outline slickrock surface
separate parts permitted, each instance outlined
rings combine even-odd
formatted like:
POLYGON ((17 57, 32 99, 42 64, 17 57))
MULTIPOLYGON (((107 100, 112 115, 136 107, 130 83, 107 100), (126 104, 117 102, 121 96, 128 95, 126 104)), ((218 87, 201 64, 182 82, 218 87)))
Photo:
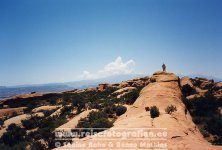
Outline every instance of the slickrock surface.
POLYGON ((53 106, 47 105, 49 106, 41 106, 36 108, 31 111, 35 113, 38 112, 42 111, 53 110, 58 108, 61 106, 53 106))
MULTIPOLYGON (((179 79, 176 75, 172 73, 162 72, 156 72, 151 78, 149 83, 141 92, 139 97, 131 107, 127 111, 126 113, 119 117, 112 128, 101 133, 101 134, 114 131, 117 127, 123 132, 128 129, 143 128, 153 128, 151 129, 160 128, 166 128, 167 134, 167 140, 164 142, 167 143, 167 147, 164 149, 175 150, 195 150, 200 149, 205 150, 216 149, 220 149, 220 147, 212 146, 209 142, 205 141, 197 128, 193 122, 191 117, 189 113, 186 109, 182 101, 181 96, 181 90, 179 84, 179 79), (151 118, 150 113, 145 110, 145 107, 150 107, 154 105, 158 107, 160 112, 160 116, 153 119, 151 118), (176 106, 177 110, 170 115, 165 112, 166 107, 170 105, 176 106)), ((147 139, 136 140, 131 140, 127 138, 114 137, 112 140, 107 137, 104 137, 102 142, 105 143, 112 141, 112 143, 124 142, 125 143, 137 142, 138 145, 132 149, 148 149, 140 146, 140 142, 147 139)), ((100 141, 101 139, 95 136, 91 136, 84 138, 74 142, 85 144, 95 141, 100 141)), ((111 148, 105 147, 104 149, 125 149, 123 148, 111 148)), ((70 149, 71 147, 62 147, 58 149, 70 149)), ((150 149, 154 149, 158 147, 150 147, 150 149)), ((93 149, 98 149, 96 148, 90 148, 93 149)), ((156 142, 161 142, 157 140, 156 142)), ((75 147, 74 149, 79 149, 75 147)))
POLYGON ((20 107, 16 108, 12 108, 0 109, 0 118, 4 117, 5 116, 9 116, 13 114, 14 113, 19 114, 23 114, 23 110, 27 108, 28 107, 20 107))

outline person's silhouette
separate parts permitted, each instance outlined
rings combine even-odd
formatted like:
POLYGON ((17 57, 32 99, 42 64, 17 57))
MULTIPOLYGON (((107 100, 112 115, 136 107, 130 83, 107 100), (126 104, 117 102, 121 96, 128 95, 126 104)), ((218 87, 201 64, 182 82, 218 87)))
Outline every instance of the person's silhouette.
POLYGON ((166 70, 166 66, 163 62, 162 68, 165 73, 166 70))

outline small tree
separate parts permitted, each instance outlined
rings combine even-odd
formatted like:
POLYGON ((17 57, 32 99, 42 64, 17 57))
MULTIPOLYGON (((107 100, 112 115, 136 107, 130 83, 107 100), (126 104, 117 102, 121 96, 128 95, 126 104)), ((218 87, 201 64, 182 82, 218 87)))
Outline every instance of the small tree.
POLYGON ((155 106, 153 106, 150 108, 150 112, 151 118, 159 117, 160 111, 159 113, 159 109, 155 106))
POLYGON ((24 120, 21 121, 23 126, 27 129, 30 130, 28 129, 33 129, 38 127, 40 123, 41 117, 37 116, 32 116, 30 119, 24 120))
POLYGON ((127 111, 127 108, 124 106, 120 106, 122 105, 118 106, 117 105, 116 111, 116 115, 119 116, 123 114, 127 111))
POLYGON ((190 95, 195 94, 195 90, 188 84, 184 85, 182 88, 182 92, 185 97, 190 95))
POLYGON ((4 120, 0 118, 0 128, 3 124, 4 126, 4 120))
POLYGON ((18 144, 20 142, 24 141, 24 137, 26 133, 25 129, 24 129, 20 127, 15 124, 10 124, 6 130, 8 132, 6 132, 2 135, 1 140, 4 144, 12 146, 18 144))
POLYGON ((123 97, 125 100, 126 104, 130 104, 130 105, 134 103, 139 96, 139 92, 140 91, 137 90, 133 91, 127 94, 123 97))
POLYGON ((34 141, 30 146, 32 150, 46 150, 46 146, 40 142, 38 141, 34 141))
POLYGON ((171 114, 172 112, 177 111, 177 110, 176 106, 170 105, 171 106, 167 106, 167 109, 166 107, 165 111, 167 114, 171 114))

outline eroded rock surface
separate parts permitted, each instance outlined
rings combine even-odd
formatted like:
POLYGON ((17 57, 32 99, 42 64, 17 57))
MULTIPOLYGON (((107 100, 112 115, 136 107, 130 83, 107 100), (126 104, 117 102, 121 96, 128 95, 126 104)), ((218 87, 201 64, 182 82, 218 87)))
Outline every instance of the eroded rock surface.
MULTIPOLYGON (((150 79, 150 83, 142 90, 139 97, 135 102, 135 103, 128 108, 126 113, 119 117, 115 123, 113 127, 103 132, 113 132, 116 128, 120 128, 123 132, 128 129, 143 128, 149 128, 153 129, 158 128, 167 128, 167 149, 172 150, 195 150, 199 149, 206 150, 215 149, 219 149, 219 147, 215 147, 211 145, 206 141, 203 138, 196 126, 193 122, 191 117, 189 113, 186 109, 182 101, 182 96, 181 92, 179 79, 176 75, 172 73, 162 72, 156 72, 150 79), (150 115, 150 112, 145 110, 145 107, 150 107, 152 106, 157 106, 160 112, 160 116, 153 119, 150 115), (166 107, 172 105, 176 106, 177 110, 171 114, 167 114, 165 111, 166 107)), ((90 136, 74 142, 85 144, 94 141, 99 141, 98 137, 94 136, 90 136)), ((117 137, 113 137, 111 142, 118 142, 123 141, 128 143, 133 142, 128 139, 123 137, 121 138, 117 137)), ((103 137, 103 143, 111 141, 109 137, 103 137)), ((138 140, 137 146, 133 149, 141 149, 141 148, 138 140)), ((64 146, 58 149, 66 149, 64 146)), ((106 148, 101 149, 108 149, 108 147, 104 147, 106 148)), ((120 147, 115 149, 121 149, 120 147)), ((155 149, 154 147, 149 149, 155 149)), ((91 149, 96 149, 95 147, 91 149)))

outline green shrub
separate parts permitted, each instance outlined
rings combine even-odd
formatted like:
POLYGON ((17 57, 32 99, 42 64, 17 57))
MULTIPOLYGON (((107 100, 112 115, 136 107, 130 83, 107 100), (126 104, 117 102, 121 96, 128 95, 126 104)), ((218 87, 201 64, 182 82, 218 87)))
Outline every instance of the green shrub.
POLYGON ((78 121, 77 128, 91 128, 91 125, 88 119, 86 118, 82 118, 78 121))
POLYGON ((34 141, 30 146, 31 150, 46 150, 46 146, 40 142, 38 141, 34 141))
POLYGON ((106 118, 101 118, 97 120, 95 120, 92 124, 92 128, 109 128, 113 126, 112 122, 111 122, 106 118))
POLYGON ((125 103, 128 104, 133 104, 135 101, 139 96, 139 91, 137 90, 134 91, 127 94, 123 97, 125 99, 125 103))
POLYGON ((105 112, 101 111, 95 112, 97 111, 93 111, 89 113, 88 118, 89 122, 92 122, 101 118, 108 118, 107 114, 105 112))
POLYGON ((182 92, 185 97, 190 95, 195 94, 195 90, 188 84, 184 85, 182 88, 182 92))
POLYGON ((217 145, 221 145, 220 140, 221 142, 222 136, 222 127, 221 129, 222 123, 222 117, 219 112, 218 109, 218 108, 222 106, 221 102, 216 99, 213 95, 213 90, 209 90, 204 96, 198 97, 194 97, 193 99, 189 100, 188 100, 184 98, 183 101, 190 113, 192 117, 194 123, 200 125, 198 126, 200 131, 203 135, 204 137, 208 137, 208 134, 212 135, 214 137, 219 137, 208 142, 210 142, 217 145))
POLYGON ((25 140, 25 138, 24 138, 26 134, 26 133, 25 129, 24 129, 20 127, 15 124, 10 124, 12 125, 9 125, 5 133, 2 135, 1 140, 1 142, 2 140, 4 144, 11 146, 15 145, 25 140))
POLYGON ((155 106, 151 106, 150 111, 151 118, 159 117, 160 111, 159 113, 159 109, 155 106))
POLYGON ((0 118, 0 128, 3 124, 4 126, 4 120, 0 118))
POLYGON ((33 129, 38 127, 39 126, 41 117, 36 116, 32 116, 30 119, 24 120, 21 121, 23 126, 27 129, 30 130, 28 129, 33 129))
POLYGON ((119 105, 121 106, 117 106, 116 111, 116 115, 119 116, 123 114, 127 111, 127 108, 125 106, 119 105))
POLYGON ((177 110, 176 106, 170 105, 171 106, 167 106, 167 109, 166 107, 165 111, 167 114, 171 114, 172 112, 177 111, 177 110))
POLYGON ((32 131, 27 134, 26 138, 27 140, 32 142, 33 140, 36 141, 40 140, 42 137, 39 132, 39 130, 35 130, 37 131, 32 131))
POLYGON ((72 110, 72 107, 68 106, 64 106, 61 111, 61 112, 60 116, 63 116, 70 115, 72 110))
POLYGON ((117 107, 114 105, 110 105, 112 106, 108 106, 104 108, 104 112, 108 114, 114 114, 116 111, 117 107))
POLYGON ((17 143, 12 146, 8 145, 5 144, 0 142, 0 149, 3 150, 22 150, 26 149, 26 148, 28 144, 26 141, 22 141, 18 143, 17 143))
POLYGON ((79 95, 75 96, 73 96, 72 99, 72 105, 73 107, 77 107, 77 110, 79 114, 85 106, 86 100, 83 96, 79 95))
POLYGON ((204 138, 209 137, 211 135, 204 129, 200 129, 200 131, 204 138))
MULTIPOLYGON (((85 118, 80 119, 77 125, 77 128, 81 128, 78 132, 81 138, 85 137, 86 135, 84 134, 90 130, 87 128, 93 128, 93 132, 100 132, 104 130, 105 129, 100 129, 103 128, 109 128, 113 126, 113 122, 109 121, 108 119, 108 115, 103 111, 95 112, 97 111, 94 111, 90 112, 88 116, 85 118)), ((92 133, 93 134, 91 131, 90 134, 92 133)))
POLYGON ((50 116, 54 111, 55 113, 55 110, 43 110, 44 117, 50 116))

